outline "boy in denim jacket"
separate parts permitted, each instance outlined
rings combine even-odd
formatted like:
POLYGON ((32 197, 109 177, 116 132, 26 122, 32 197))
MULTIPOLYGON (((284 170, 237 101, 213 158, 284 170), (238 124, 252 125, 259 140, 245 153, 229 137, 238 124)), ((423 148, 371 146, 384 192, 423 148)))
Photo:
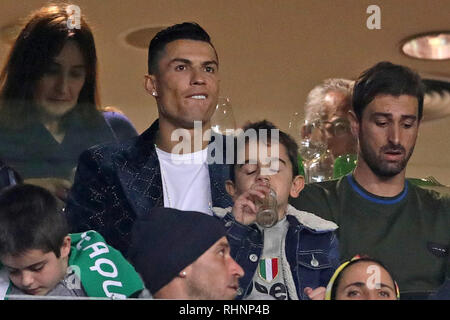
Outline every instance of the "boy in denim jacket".
POLYGON ((304 178, 298 174, 297 153, 297 145, 291 137, 279 130, 270 122, 263 121, 247 125, 244 129, 244 135, 251 138, 243 143, 236 143, 235 160, 230 179, 226 183, 226 189, 235 202, 233 208, 214 208, 215 214, 223 219, 228 232, 227 236, 230 244, 232 257, 238 262, 245 271, 245 275, 240 280, 240 286, 237 299, 270 299, 289 300, 320 299, 324 297, 326 286, 339 263, 338 250, 338 241, 334 231, 338 226, 332 222, 325 220, 311 213, 297 210, 288 204, 288 198, 298 196, 304 185, 304 178), (256 221, 259 203, 269 194, 271 188, 276 194, 276 224, 270 227, 262 227, 256 221))

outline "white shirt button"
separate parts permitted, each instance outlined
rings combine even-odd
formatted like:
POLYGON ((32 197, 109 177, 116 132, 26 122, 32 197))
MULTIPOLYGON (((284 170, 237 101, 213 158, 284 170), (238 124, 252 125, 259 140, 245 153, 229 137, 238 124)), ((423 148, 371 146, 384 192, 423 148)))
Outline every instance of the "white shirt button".
POLYGON ((257 262, 258 260, 258 256, 255 254, 251 254, 249 257, 250 261, 253 262, 257 262))

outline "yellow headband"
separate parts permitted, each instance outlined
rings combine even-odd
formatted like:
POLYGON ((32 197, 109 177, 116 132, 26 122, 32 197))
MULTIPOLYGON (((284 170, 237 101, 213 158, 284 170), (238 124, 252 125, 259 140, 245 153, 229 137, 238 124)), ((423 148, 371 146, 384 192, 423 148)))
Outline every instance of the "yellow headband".
MULTIPOLYGON (((348 264, 353 261, 358 260, 359 260, 363 258, 366 258, 359 255, 356 255, 351 259, 341 264, 336 270, 330 280, 327 286, 325 300, 331 300, 331 294, 334 283, 339 274, 341 273, 343 269, 345 269, 348 264)), ((396 295, 398 301, 400 298, 400 294, 398 286, 395 280, 393 280, 395 288, 396 295)))

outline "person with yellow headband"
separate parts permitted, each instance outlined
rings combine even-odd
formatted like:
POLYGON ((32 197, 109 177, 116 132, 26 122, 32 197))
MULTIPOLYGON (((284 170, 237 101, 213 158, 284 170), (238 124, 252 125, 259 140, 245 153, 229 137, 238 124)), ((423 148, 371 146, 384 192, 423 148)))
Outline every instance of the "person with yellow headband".
POLYGON ((400 296, 398 286, 396 282, 391 275, 385 266, 379 261, 366 256, 357 255, 339 266, 328 283, 325 294, 325 300, 399 300, 400 296))

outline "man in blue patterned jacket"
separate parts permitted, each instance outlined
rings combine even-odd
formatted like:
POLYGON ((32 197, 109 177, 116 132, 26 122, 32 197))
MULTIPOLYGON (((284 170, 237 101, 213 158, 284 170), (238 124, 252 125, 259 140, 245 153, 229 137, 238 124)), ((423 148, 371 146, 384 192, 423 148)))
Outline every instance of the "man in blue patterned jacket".
POLYGON ((182 23, 170 27, 158 33, 150 42, 148 62, 149 73, 145 79, 145 88, 156 100, 159 117, 144 133, 119 145, 108 144, 94 147, 84 152, 80 157, 74 184, 69 195, 66 212, 73 233, 93 229, 101 233, 107 242, 118 249, 126 256, 130 242, 130 235, 132 226, 137 217, 145 214, 153 207, 163 206, 184 210, 193 210, 212 215, 212 206, 226 207, 231 205, 231 199, 225 189, 225 181, 229 175, 229 167, 225 164, 224 143, 225 137, 210 134, 210 120, 217 104, 219 92, 218 56, 208 34, 196 23, 182 23))

